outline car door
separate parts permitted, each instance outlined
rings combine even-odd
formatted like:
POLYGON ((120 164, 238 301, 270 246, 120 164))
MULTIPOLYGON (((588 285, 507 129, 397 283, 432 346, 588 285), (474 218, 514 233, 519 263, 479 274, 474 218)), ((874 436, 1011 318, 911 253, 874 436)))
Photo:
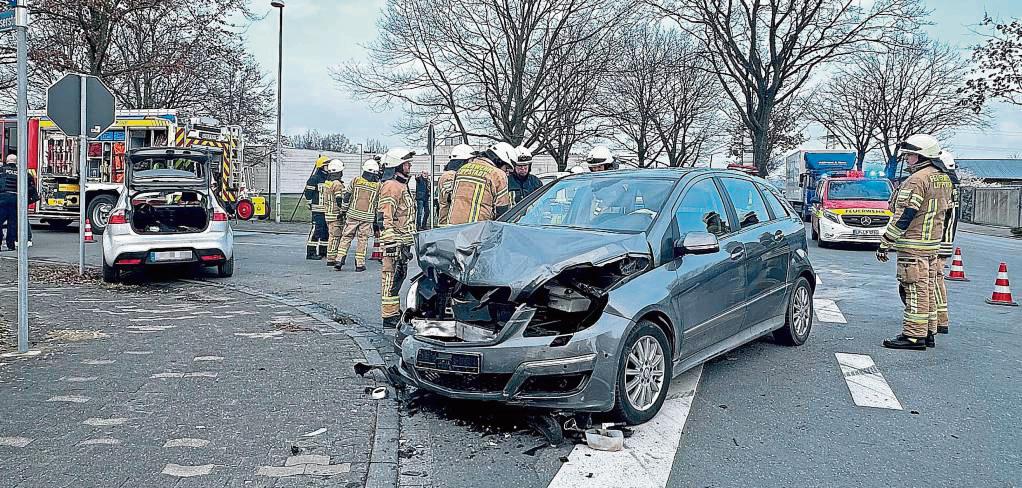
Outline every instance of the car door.
POLYGON ((783 312, 786 295, 787 269, 791 250, 787 240, 786 225, 783 221, 773 218, 757 185, 750 179, 727 177, 720 179, 724 191, 738 218, 740 240, 745 245, 745 259, 746 281, 744 301, 746 305, 746 320, 743 328, 751 327, 763 321, 773 319, 783 312))
POLYGON ((717 186, 711 177, 692 182, 684 192, 674 213, 672 233, 675 239, 682 240, 687 232, 709 232, 719 237, 720 249, 715 253, 675 257, 676 279, 672 286, 672 306, 680 319, 683 331, 681 357, 687 357, 730 337, 744 323, 744 308, 740 305, 744 297, 746 274, 743 262, 744 246, 735 230, 735 226, 717 186))

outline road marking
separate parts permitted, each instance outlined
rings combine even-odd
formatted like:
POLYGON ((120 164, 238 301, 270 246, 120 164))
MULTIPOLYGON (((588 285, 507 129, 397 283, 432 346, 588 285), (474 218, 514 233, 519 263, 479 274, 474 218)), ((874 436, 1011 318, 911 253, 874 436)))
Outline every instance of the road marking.
POLYGON ((116 362, 116 360, 101 359, 103 360, 86 360, 82 361, 82 364, 89 365, 107 365, 112 364, 116 362))
POLYGON ((279 330, 275 331, 256 333, 234 333, 235 336, 250 338, 261 339, 265 339, 277 337, 282 336, 284 332, 279 330))
POLYGON ((185 373, 179 372, 165 372, 151 375, 150 378, 153 379, 178 378, 190 378, 194 377, 217 378, 217 372, 189 372, 185 373))
POLYGON ((847 323, 846 319, 834 301, 829 299, 814 298, 814 308, 817 320, 821 322, 835 323, 839 323, 843 324, 847 323))
POLYGON ((46 400, 48 402, 58 402, 81 403, 87 403, 90 399, 89 397, 74 395, 70 395, 68 396, 53 396, 46 400))
POLYGON ((816 276, 816 282, 817 286, 822 285, 823 283, 822 276, 818 273, 814 276, 816 276))
POLYGON ((194 362, 211 361, 223 361, 224 359, 223 357, 217 356, 198 356, 193 359, 194 362))
POLYGON ((118 426, 126 424, 129 420, 126 418, 89 418, 82 423, 92 426, 118 426))
POLYGON ((904 409, 885 379, 869 355, 834 353, 854 403, 859 406, 900 410, 904 409))
POLYGON ((77 377, 71 376, 73 377, 61 377, 60 380, 64 381, 80 383, 83 382, 88 382, 97 380, 100 377, 96 376, 81 377, 77 377))
POLYGON ((33 441, 33 439, 24 437, 0 437, 0 447, 8 447, 23 448, 29 444, 33 441))
POLYGON ((666 486, 702 371, 701 365, 681 375, 672 382, 667 399, 658 415, 645 424, 635 427, 633 436, 625 441, 625 449, 617 452, 596 451, 584 445, 576 445, 548 487, 558 488, 604 486, 625 487, 662 487, 666 486))
POLYGON ((199 448, 206 447, 209 443, 209 441, 204 439, 188 438, 181 438, 179 439, 173 439, 167 440, 163 446, 165 448, 185 447, 192 448, 199 448))
POLYGON ((195 466, 190 466, 174 464, 167 464, 163 470, 162 474, 178 477, 189 477, 205 475, 209 475, 215 466, 216 465, 211 464, 195 466))
POLYGON ((121 441, 117 439, 113 438, 105 437, 106 438, 101 438, 86 440, 79 443, 79 446, 90 445, 120 445, 121 441))

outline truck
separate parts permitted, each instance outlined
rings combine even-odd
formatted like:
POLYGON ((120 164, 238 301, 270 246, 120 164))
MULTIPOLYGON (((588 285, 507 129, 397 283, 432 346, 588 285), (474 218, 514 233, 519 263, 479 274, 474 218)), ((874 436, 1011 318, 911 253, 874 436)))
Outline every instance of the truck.
MULTIPOLYGON (((97 139, 89 141, 87 148, 85 205, 86 215, 95 233, 102 234, 124 181, 125 156, 130 150, 143 147, 190 146, 204 146, 212 153, 220 168, 214 180, 219 187, 217 194, 231 211, 239 208, 250 217, 268 213, 266 207, 260 196, 248 194, 244 182, 242 166, 243 138, 239 128, 218 128, 216 137, 209 136, 210 128, 205 126, 193 128, 191 123, 180 124, 177 111, 169 110, 120 110, 116 112, 114 124, 97 139), (225 142, 224 132, 232 140, 225 142)), ((30 209, 30 216, 55 228, 63 228, 79 218, 79 191, 78 138, 65 136, 42 111, 30 111, 28 124, 29 128, 27 153, 29 169, 36 179, 41 200, 30 209)), ((16 142, 16 118, 8 117, 0 120, 0 158, 18 150, 16 142)))
POLYGON ((850 171, 855 168, 856 152, 851 150, 837 149, 795 149, 784 155, 781 163, 784 168, 785 181, 784 192, 787 198, 800 213, 804 221, 809 221, 811 206, 821 179, 833 173, 850 171))

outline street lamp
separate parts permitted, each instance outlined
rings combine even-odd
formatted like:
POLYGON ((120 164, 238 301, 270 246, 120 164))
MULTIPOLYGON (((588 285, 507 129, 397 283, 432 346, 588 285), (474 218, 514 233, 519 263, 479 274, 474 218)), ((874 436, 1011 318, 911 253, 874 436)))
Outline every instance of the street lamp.
MULTIPOLYGON (((275 207, 274 211, 275 223, 280 223, 281 202, 280 178, 282 153, 281 149, 282 137, 281 131, 282 109, 282 47, 283 25, 283 11, 285 4, 281 1, 275 0, 271 2, 271 6, 279 10, 278 54, 277 93, 277 115, 275 161, 276 168, 275 177, 275 185, 268 181, 268 187, 275 188, 275 207)), ((268 171, 268 180, 270 179, 270 174, 272 170, 268 171)))

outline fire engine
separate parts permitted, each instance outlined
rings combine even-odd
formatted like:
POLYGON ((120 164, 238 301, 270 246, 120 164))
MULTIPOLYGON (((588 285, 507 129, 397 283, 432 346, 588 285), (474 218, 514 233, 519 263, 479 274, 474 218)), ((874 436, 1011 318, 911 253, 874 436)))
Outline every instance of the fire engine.
MULTIPOLYGON (((124 180, 125 155, 131 150, 144 147, 189 146, 203 146, 212 153, 220 168, 214 180, 218 186, 217 193, 225 208, 235 212, 239 218, 266 218, 268 213, 264 198, 248 191, 242 169, 244 138, 239 127, 213 127, 216 121, 205 117, 194 119, 180 126, 176 110, 121 110, 116 112, 114 124, 98 138, 90 141, 87 146, 85 208, 94 232, 103 232, 124 180)), ((79 217, 79 191, 78 138, 65 136, 42 111, 31 111, 29 115, 28 153, 29 169, 37 180, 41 201, 33 206, 29 215, 55 228, 64 228, 79 217)), ((18 150, 16 140, 16 118, 0 118, 0 158, 18 150)))

